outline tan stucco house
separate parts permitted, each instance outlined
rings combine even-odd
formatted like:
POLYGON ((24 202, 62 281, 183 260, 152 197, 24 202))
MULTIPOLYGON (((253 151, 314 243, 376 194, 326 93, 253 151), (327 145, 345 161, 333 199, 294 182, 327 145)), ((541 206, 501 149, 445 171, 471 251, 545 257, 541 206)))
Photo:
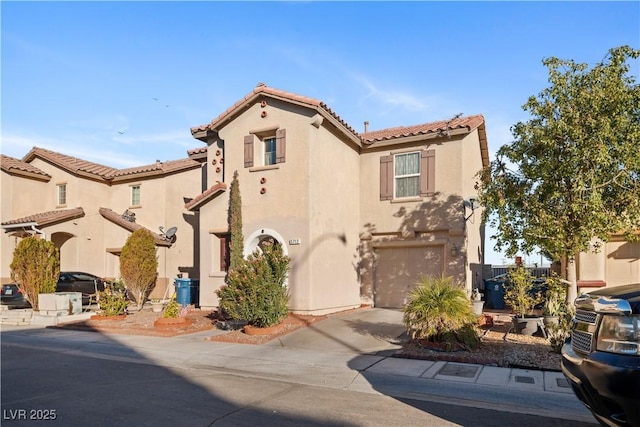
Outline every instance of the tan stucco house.
POLYGON ((52 241, 60 250, 60 266, 62 271, 84 271, 104 277, 119 277, 119 254, 128 236, 138 228, 145 227, 152 231, 158 248, 158 290, 160 294, 179 272, 196 275, 194 258, 195 216, 184 210, 184 188, 200 188, 202 180, 201 163, 187 158, 126 169, 116 169, 40 148, 34 148, 20 160, 4 155, 0 158, 2 194, 2 224, 0 276, 3 283, 10 281, 10 265, 13 252, 20 238, 28 234, 35 234, 52 241), (166 230, 173 226, 178 228, 175 237, 170 239, 159 228, 166 230))
POLYGON ((277 241, 292 261, 288 281, 292 312, 322 314, 357 307, 364 303, 382 307, 402 307, 407 293, 423 275, 449 275, 464 283, 468 290, 482 282, 484 227, 475 199, 475 174, 489 163, 484 118, 480 115, 453 118, 438 122, 373 131, 358 132, 321 101, 260 85, 209 123, 190 129, 193 136, 202 146, 189 151, 188 158, 120 171, 35 147, 21 160, 2 156, 2 169, 2 281, 8 281, 11 252, 23 233, 41 233, 61 247, 61 268, 82 270, 109 277, 118 277, 118 253, 133 227, 144 226, 156 232, 159 250, 161 290, 179 273, 199 280, 201 307, 217 307, 216 290, 224 283, 228 256, 228 191, 234 172, 238 172, 242 202, 245 255, 255 251, 264 239, 277 241), (176 239, 167 239, 157 227, 178 227, 176 239))
MULTIPOLYGON (((576 257, 577 283, 578 292, 588 292, 595 289, 608 286, 615 286, 633 283, 640 283, 640 241, 631 241, 622 233, 612 234, 607 242, 603 242, 593 239, 593 249, 587 252, 581 253, 576 257)), ((636 236, 640 235, 640 231, 635 231, 636 236)))

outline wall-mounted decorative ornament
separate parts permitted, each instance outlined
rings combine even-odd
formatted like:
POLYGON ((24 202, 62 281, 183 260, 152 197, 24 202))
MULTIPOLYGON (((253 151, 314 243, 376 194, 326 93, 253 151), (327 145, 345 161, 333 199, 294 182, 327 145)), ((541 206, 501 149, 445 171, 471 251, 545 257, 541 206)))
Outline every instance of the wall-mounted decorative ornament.
POLYGON ((216 156, 220 156, 221 152, 221 150, 217 149, 219 150, 216 150, 215 154, 216 156))
POLYGON ((261 184, 265 184, 267 181, 268 180, 264 177, 262 177, 260 181, 261 184))
POLYGON ((262 187, 260 191, 260 194, 265 194, 267 190, 266 189, 265 187, 262 187))
POLYGON ((268 105, 267 104, 266 100, 262 100, 264 101, 261 101, 260 105, 263 109, 264 108, 268 105))
POLYGON ((264 118, 267 116, 267 112, 266 111, 262 111, 261 113, 261 117, 264 118))
POLYGON ((212 159, 212 165, 216 165, 217 161, 216 159, 212 159))
POLYGON ((224 158, 220 158, 219 162, 220 160, 220 164, 223 164, 224 162, 224 158))
POLYGON ((216 168, 216 173, 220 173, 221 169, 219 166, 217 167, 216 168))

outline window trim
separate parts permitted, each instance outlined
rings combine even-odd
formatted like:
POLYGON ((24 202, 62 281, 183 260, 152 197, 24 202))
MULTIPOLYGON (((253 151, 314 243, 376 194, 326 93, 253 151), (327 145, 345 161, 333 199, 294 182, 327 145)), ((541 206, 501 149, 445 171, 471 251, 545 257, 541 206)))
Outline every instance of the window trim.
POLYGON ((61 207, 66 206, 67 204, 67 182, 59 182, 61 183, 56 183, 56 206, 61 207), (61 195, 61 190, 64 190, 64 200, 62 200, 61 195))
POLYGON ((271 127, 250 131, 250 134, 244 136, 244 168, 263 167, 268 167, 276 165, 286 162, 286 129, 282 129, 277 127, 271 127), (275 138, 275 162, 272 164, 266 164, 265 159, 265 140, 275 138), (255 136, 261 143, 259 148, 255 148, 255 136), (256 154, 260 156, 259 160, 254 159, 256 154))
POLYGON ((272 136, 268 136, 261 139, 262 144, 262 157, 263 161, 262 166, 271 166, 277 164, 277 138, 274 133, 272 136), (273 151, 267 151, 267 144, 272 144, 273 151), (267 163, 267 154, 270 154, 270 159, 272 162, 267 163))
POLYGON ((393 200, 415 199, 421 195, 420 180, 422 173, 420 151, 412 151, 406 152, 393 154, 393 200), (397 158, 400 156, 408 156, 413 154, 418 156, 418 169, 417 173, 412 173, 404 175, 400 175, 396 174, 395 166, 397 165, 397 158), (415 178, 416 176, 418 179, 418 183, 417 194, 413 194, 404 196, 398 196, 397 192, 398 188, 398 179, 415 178))
POLYGON ((380 201, 387 201, 399 203, 420 200, 425 197, 431 196, 436 193, 435 186, 435 149, 407 149, 390 151, 389 154, 380 156, 380 170, 379 174, 380 182, 380 201), (395 166, 395 156, 401 154, 413 153, 414 152, 420 152, 419 195, 408 197, 396 197, 395 166))
POLYGON ((133 184, 129 185, 129 197, 130 207, 138 207, 142 206, 141 185, 142 184, 133 184), (139 203, 133 203, 135 202, 134 197, 134 192, 137 187, 138 191, 138 198, 137 202, 139 203))

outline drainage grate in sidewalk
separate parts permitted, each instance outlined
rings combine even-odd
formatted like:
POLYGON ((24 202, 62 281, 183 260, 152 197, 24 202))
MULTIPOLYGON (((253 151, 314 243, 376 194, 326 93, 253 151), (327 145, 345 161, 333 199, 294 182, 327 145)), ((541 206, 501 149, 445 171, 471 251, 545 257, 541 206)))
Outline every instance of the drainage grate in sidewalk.
POLYGON ((446 364, 438 373, 438 375, 452 376, 470 378, 474 378, 478 371, 479 367, 475 366, 462 365, 446 364))
POLYGON ((570 388, 570 386, 566 378, 556 378, 556 383, 558 387, 563 388, 570 388))
POLYGON ((534 384, 535 384, 535 380, 533 377, 521 376, 515 376, 515 382, 519 383, 534 384))

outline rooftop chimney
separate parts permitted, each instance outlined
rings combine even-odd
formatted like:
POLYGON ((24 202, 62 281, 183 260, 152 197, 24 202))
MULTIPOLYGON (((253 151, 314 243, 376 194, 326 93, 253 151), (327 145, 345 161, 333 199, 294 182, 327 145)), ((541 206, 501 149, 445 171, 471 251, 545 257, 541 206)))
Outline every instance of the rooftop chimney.
POLYGON ((364 132, 367 133, 368 131, 369 123, 368 121, 364 121, 364 132))

